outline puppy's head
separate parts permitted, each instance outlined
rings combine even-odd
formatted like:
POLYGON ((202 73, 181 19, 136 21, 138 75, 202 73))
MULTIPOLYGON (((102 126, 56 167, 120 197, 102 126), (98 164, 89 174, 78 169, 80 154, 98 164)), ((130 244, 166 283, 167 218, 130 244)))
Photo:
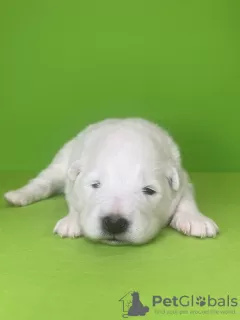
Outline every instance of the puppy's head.
POLYGON ((157 154, 153 153, 152 155, 136 152, 131 148, 115 152, 105 152, 98 150, 97 154, 91 159, 89 158, 85 165, 78 161, 73 164, 69 171, 69 177, 72 183, 75 206, 81 215, 81 223, 84 235, 93 240, 115 244, 129 243, 136 244, 142 244, 147 242, 154 238, 160 230, 168 222, 173 195, 179 189, 179 178, 178 171, 173 167, 169 167, 163 164, 159 164, 157 154))

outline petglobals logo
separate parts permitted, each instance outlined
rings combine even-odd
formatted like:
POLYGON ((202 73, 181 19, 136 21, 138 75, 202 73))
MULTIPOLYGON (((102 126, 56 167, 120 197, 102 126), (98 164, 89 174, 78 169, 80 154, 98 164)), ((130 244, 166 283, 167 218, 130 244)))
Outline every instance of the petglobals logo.
POLYGON ((177 317, 181 315, 188 315, 192 316, 197 315, 231 315, 235 314, 240 320, 240 296, 233 296, 229 295, 215 296, 211 294, 203 295, 183 295, 179 296, 173 295, 174 296, 154 295, 146 296, 144 292, 136 291, 130 291, 126 293, 118 300, 121 304, 121 309, 122 318, 141 317, 147 316, 150 314, 157 316, 168 315, 176 315, 177 317))
POLYGON ((177 297, 178 296, 167 297, 154 295, 152 299, 152 306, 154 307, 158 306, 159 307, 161 306, 166 308, 171 307, 189 307, 203 307, 205 306, 210 308, 213 307, 236 307, 240 306, 239 299, 235 297, 231 297, 230 295, 227 295, 223 297, 215 297, 208 294, 207 296, 203 296, 185 295, 177 297))

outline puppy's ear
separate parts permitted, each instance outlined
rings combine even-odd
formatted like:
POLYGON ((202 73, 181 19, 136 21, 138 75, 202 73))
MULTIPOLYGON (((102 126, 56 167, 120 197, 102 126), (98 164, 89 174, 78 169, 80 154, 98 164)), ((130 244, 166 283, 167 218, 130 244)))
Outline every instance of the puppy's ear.
POLYGON ((180 187, 180 178, 179 173, 176 167, 172 167, 168 169, 167 174, 167 179, 170 186, 174 191, 178 191, 180 187))
POLYGON ((69 178, 72 182, 76 180, 77 176, 81 173, 81 165, 80 160, 76 160, 70 167, 68 170, 68 176, 69 178))

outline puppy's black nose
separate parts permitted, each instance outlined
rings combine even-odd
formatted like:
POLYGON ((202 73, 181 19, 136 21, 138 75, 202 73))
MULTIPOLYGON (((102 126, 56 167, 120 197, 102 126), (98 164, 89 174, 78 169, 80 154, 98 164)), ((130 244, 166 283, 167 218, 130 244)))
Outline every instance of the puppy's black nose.
POLYGON ((124 233, 128 228, 129 224, 128 220, 117 215, 108 215, 102 219, 102 229, 106 232, 113 235, 124 233))

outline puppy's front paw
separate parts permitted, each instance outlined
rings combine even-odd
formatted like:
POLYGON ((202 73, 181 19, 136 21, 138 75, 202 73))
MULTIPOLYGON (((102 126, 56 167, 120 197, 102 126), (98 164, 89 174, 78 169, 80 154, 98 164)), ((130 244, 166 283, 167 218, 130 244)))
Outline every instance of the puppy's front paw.
POLYGON ((204 238, 207 237, 215 237, 219 231, 219 229, 215 222, 211 219, 199 213, 200 214, 194 214, 186 213, 182 212, 184 213, 177 213, 175 217, 173 219, 170 225, 174 228, 188 236, 192 236, 204 238))
POLYGON ((81 229, 78 223, 74 218, 70 216, 67 216, 58 221, 54 229, 54 233, 56 233, 62 237, 76 238, 77 237, 81 236, 81 229))

